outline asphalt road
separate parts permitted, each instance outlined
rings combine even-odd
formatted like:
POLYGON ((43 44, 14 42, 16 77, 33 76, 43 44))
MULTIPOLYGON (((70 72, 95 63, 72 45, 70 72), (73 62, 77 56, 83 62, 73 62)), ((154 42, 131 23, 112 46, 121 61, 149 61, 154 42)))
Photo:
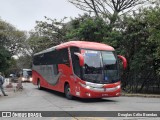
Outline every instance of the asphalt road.
MULTIPOLYGON (((120 97, 100 99, 79 99, 77 98, 73 100, 67 100, 64 96, 64 94, 57 92, 49 90, 38 90, 36 85, 35 87, 32 83, 23 83, 24 89, 23 91, 15 91, 14 93, 14 88, 10 89, 6 89, 6 93, 7 92, 9 96, 5 97, 6 96, 0 96, 0 111, 160 111, 160 98, 153 98, 133 97, 120 97)), ((55 117, 41 118, 37 118, 37 120, 42 120, 40 119, 49 120, 55 120, 59 119, 72 120, 140 120, 151 120, 151 119, 155 120, 159 120, 160 118, 145 117, 139 118, 141 117, 123 117, 125 118, 119 117, 120 118, 112 117, 82 117, 75 117, 69 114, 70 117, 55 117)), ((35 118, 2 118, 1 116, 0 120, 4 120, 15 119, 15 120, 22 119, 30 120, 34 119, 35 120, 35 118)))

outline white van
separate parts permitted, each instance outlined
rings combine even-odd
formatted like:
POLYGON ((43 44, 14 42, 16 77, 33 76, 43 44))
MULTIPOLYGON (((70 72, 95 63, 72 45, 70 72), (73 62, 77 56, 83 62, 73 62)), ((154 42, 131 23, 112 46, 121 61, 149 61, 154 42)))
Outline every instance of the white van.
POLYGON ((32 70, 30 69, 22 69, 22 80, 21 78, 22 82, 31 82, 32 80, 32 70))

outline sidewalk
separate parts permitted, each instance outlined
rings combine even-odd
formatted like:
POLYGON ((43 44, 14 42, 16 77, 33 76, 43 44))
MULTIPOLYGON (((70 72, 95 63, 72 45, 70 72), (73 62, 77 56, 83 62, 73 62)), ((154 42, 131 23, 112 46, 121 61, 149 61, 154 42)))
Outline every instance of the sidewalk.
POLYGON ((134 93, 126 93, 122 92, 121 95, 121 96, 132 97, 141 97, 154 98, 160 98, 160 94, 148 94, 134 93))

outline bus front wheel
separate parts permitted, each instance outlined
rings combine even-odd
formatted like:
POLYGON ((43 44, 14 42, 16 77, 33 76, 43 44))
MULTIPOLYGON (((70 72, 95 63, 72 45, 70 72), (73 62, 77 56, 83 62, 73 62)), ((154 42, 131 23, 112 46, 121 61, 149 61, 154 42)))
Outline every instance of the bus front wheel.
POLYGON ((74 98, 73 97, 70 92, 70 88, 69 84, 66 84, 65 87, 65 92, 64 90, 66 98, 70 100, 74 98))

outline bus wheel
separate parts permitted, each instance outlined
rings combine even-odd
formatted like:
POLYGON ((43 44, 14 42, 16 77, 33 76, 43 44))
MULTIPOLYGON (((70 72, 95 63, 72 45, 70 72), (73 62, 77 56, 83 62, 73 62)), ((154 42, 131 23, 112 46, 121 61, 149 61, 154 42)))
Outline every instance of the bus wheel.
POLYGON ((66 98, 70 100, 74 98, 73 97, 70 92, 70 88, 69 84, 66 84, 65 87, 65 92, 64 90, 66 98))
POLYGON ((40 84, 40 80, 38 80, 37 85, 39 90, 43 89, 42 88, 40 84))

